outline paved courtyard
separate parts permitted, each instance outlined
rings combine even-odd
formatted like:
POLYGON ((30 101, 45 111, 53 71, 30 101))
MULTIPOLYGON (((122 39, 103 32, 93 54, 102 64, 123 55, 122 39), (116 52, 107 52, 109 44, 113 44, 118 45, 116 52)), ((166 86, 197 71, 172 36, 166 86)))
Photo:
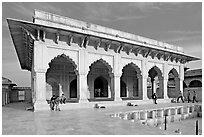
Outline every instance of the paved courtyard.
POLYGON ((67 135, 145 135, 160 135, 164 134, 171 135, 178 134, 174 132, 178 128, 182 130, 182 134, 189 135, 195 135, 195 120, 198 119, 199 121, 199 128, 202 129, 202 119, 198 118, 172 123, 168 125, 168 130, 165 131, 160 129, 157 127, 151 127, 116 118, 111 118, 108 114, 116 112, 122 112, 139 109, 159 108, 164 107, 179 105, 188 105, 187 103, 185 104, 180 103, 176 104, 168 103, 163 104, 163 103, 157 105, 153 104, 140 105, 136 107, 129 107, 125 106, 117 107, 109 107, 105 109, 93 109, 93 108, 69 110, 40 112, 34 112, 24 110, 28 104, 22 103, 12 103, 2 107, 2 135, 19 135, 23 134, 28 135, 44 135, 42 134, 52 135, 50 134, 56 135, 60 134, 67 135))

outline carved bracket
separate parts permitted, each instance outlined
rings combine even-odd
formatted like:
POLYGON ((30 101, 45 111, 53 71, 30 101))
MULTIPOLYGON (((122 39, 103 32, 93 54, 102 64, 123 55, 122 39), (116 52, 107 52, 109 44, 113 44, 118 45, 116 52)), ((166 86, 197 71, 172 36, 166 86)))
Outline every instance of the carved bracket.
POLYGON ((60 35, 58 31, 56 34, 56 38, 55 43, 58 44, 59 43, 59 39, 60 35))
POLYGON ((129 54, 129 53, 133 51, 133 47, 129 47, 127 51, 128 56, 129 54))
POLYGON ((71 43, 73 43, 74 36, 71 32, 68 36, 68 42, 67 40, 68 45, 70 45, 71 47, 71 43))
POLYGON ((119 44, 121 45, 119 49, 118 48, 118 52, 119 54, 121 50, 122 51, 124 48, 124 43, 119 44))
POLYGON ((106 45, 105 50, 108 51, 110 49, 112 42, 109 42, 104 45, 106 45))
POLYGON ((100 38, 99 40, 95 46, 96 51, 98 48, 98 46, 99 48, 102 42, 102 40, 100 38))

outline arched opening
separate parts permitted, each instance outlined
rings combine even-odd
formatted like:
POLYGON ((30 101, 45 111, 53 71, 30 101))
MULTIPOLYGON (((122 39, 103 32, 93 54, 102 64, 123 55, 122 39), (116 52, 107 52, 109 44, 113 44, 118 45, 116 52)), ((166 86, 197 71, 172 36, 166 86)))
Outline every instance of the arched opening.
POLYGON ((94 80, 94 97, 108 97, 108 81, 104 78, 101 76, 97 78, 94 80))
POLYGON ((87 81, 88 87, 90 95, 90 101, 97 99, 103 98, 104 102, 107 98, 108 100, 113 99, 112 84, 111 84, 113 79, 113 75, 111 66, 105 61, 102 59, 100 59, 91 64, 89 74, 88 72, 87 81))
POLYGON ((77 79, 75 79, 71 81, 70 86, 70 98, 77 98, 77 79))
POLYGON ((175 70, 174 68, 170 70, 168 74, 167 90, 167 94, 169 98, 174 98, 178 97, 178 96, 180 89, 180 81, 178 73, 176 70, 176 68, 175 70))
POLYGON ((147 96, 150 100, 152 97, 153 93, 156 93, 158 97, 159 99, 160 97, 160 99, 164 97, 163 88, 163 78, 161 70, 156 66, 155 66, 148 71, 147 87, 147 96))
POLYGON ((133 63, 131 63, 129 64, 124 67, 123 66, 122 73, 123 71, 121 78, 121 86, 120 91, 121 89, 121 95, 122 99, 134 99, 132 98, 137 99, 142 99, 142 88, 141 90, 142 85, 141 80, 142 82, 141 76, 141 72, 138 66, 137 66, 133 63))
POLYGON ((121 97, 127 97, 127 92, 126 87, 127 89, 126 83, 124 81, 120 80, 120 93, 121 97))
POLYGON ((78 97, 77 92, 77 72, 76 67, 77 67, 74 62, 74 61, 64 54, 63 54, 56 57, 49 63, 49 67, 46 73, 46 78, 47 86, 46 90, 47 98, 49 95, 49 99, 50 99, 52 95, 61 96, 62 93, 65 93, 64 94, 68 100, 72 98, 76 98, 78 97), (49 93, 51 90, 51 94, 49 93))
POLYGON ((194 80, 190 82, 189 87, 202 87, 202 85, 201 81, 197 80, 194 80))

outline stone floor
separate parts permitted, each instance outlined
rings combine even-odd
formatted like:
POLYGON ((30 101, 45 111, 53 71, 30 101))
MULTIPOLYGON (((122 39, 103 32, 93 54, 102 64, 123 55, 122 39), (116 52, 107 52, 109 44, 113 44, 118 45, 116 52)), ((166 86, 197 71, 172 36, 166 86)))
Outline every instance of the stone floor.
POLYGON ((109 116, 110 113, 130 111, 132 110, 141 109, 159 108, 180 105, 189 105, 181 103, 173 104, 174 103, 156 104, 158 105, 152 104, 140 105, 136 107, 130 107, 124 106, 118 107, 109 107, 105 109, 93 109, 93 108, 69 110, 55 111, 48 111, 36 112, 26 111, 25 109, 28 104, 22 103, 12 103, 2 107, 2 135, 41 135, 45 134, 50 135, 61 135, 59 134, 68 135, 163 135, 173 135, 178 133, 173 132, 179 128, 182 130, 182 134, 191 135, 195 135, 195 120, 199 119, 199 126, 202 130, 202 120, 201 118, 192 119, 179 122, 172 123, 168 125, 168 130, 165 131, 160 129, 157 127, 151 127, 116 118, 113 118, 109 116))

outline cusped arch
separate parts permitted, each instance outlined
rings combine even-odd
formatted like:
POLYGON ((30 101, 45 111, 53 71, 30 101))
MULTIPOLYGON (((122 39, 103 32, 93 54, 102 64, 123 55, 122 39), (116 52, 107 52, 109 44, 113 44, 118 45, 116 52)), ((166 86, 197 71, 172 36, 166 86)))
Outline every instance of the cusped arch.
POLYGON ((154 66, 150 69, 149 68, 148 74, 151 70, 155 70, 156 71, 159 78, 163 77, 162 72, 156 65, 154 66))
POLYGON ((179 75, 176 69, 174 68, 173 68, 169 71, 168 75, 171 71, 175 77, 179 77, 179 75))
POLYGON ((48 71, 51 67, 51 64, 56 60, 62 58, 66 59, 66 60, 69 64, 70 62, 72 66, 73 66, 75 74, 78 75, 77 65, 76 64, 70 57, 64 54, 60 54, 62 55, 59 55, 55 57, 54 56, 54 60, 53 58, 48 64, 49 66, 48 71))
POLYGON ((137 72, 137 76, 141 76, 142 74, 141 70, 140 69, 137 65, 132 62, 130 63, 129 63, 123 67, 122 71, 123 73, 125 69, 129 66, 132 66, 130 67, 135 68, 133 69, 137 72))
POLYGON ((109 63, 104 60, 101 58, 101 59, 94 61, 89 67, 90 71, 91 69, 91 67, 95 65, 97 62, 98 64, 98 62, 103 64, 107 67, 109 75, 110 74, 112 74, 112 68, 110 64, 109 66, 109 63))

